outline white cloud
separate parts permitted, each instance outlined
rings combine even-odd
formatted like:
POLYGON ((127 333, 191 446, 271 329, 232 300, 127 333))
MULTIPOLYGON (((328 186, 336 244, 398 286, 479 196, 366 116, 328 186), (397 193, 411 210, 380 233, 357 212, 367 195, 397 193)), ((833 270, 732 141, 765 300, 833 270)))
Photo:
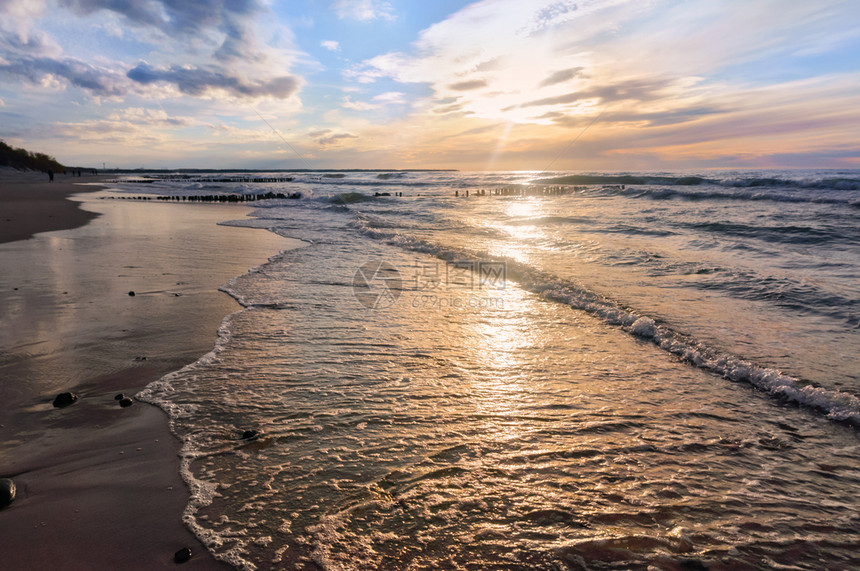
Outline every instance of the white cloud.
POLYGON ((373 97, 372 100, 381 104, 401 104, 406 103, 405 94, 401 92, 386 92, 381 94, 380 94, 373 97))
POLYGON ((339 42, 330 40, 322 41, 320 45, 324 48, 333 52, 337 52, 341 50, 339 42))
POLYGON ((26 26, 26 23, 44 15, 46 8, 46 4, 45 0, 3 0, 0 4, 0 13, 4 16, 3 20, 13 20, 18 27, 26 26))
POLYGON ((196 125, 208 125, 208 124, 187 116, 169 115, 165 109, 153 109, 137 107, 130 107, 108 115, 107 119, 111 121, 125 121, 144 124, 152 126, 163 126, 182 127, 196 125))
POLYGON ((342 105, 343 108, 361 111, 379 109, 388 105, 399 105, 406 104, 405 94, 401 92, 386 92, 378 95, 371 98, 371 102, 354 101, 348 96, 344 97, 342 105))
POLYGON ((372 83, 385 77, 406 83, 427 83, 434 91, 436 113, 463 113, 494 120, 547 124, 555 120, 546 113, 568 116, 594 115, 602 109, 633 111, 654 116, 674 109, 695 107, 714 93, 731 88, 728 79, 715 79, 727 66, 741 65, 764 58, 794 53, 808 43, 814 48, 822 46, 826 31, 856 37, 860 33, 838 16, 853 4, 844 0, 750 2, 731 0, 715 3, 680 3, 663 0, 644 2, 633 0, 482 0, 466 7, 423 31, 409 52, 391 52, 374 57, 347 71, 344 76, 360 83, 372 83))
POLYGON ((336 146, 347 143, 349 140, 359 139, 358 136, 351 133, 344 132, 342 133, 337 133, 320 138, 317 142, 322 147, 336 146))
MULTIPOLYGON (((205 0, 189 3, 161 0, 142 2, 106 0, 52 0, 52 9, 47 12, 44 0, 0 0, 0 74, 55 90, 71 86, 81 88, 94 98, 122 96, 131 93, 230 99, 291 99, 296 97, 305 80, 289 71, 296 55, 292 45, 292 32, 275 21, 264 0, 205 0), (69 49, 83 53, 71 58, 57 41, 39 28, 48 29, 57 22, 72 30, 97 28, 122 38, 150 45, 144 52, 150 61, 110 61, 92 56, 78 46, 69 49)), ((56 35, 64 43, 67 37, 56 35)))
POLYGON ((429 83, 438 99, 455 98, 447 104, 456 103, 462 111, 493 119, 528 120, 531 113, 517 110, 520 104, 536 96, 538 89, 548 96, 569 93, 583 78, 571 73, 569 79, 574 81, 573 85, 560 81, 544 83, 560 71, 583 67, 587 71, 594 56, 578 45, 613 28, 619 6, 624 0, 574 2, 553 0, 525 3, 518 0, 485 0, 467 7, 422 32, 411 54, 396 52, 380 55, 347 72, 346 76, 362 83, 371 83, 381 78, 389 77, 402 82, 429 83))
POLYGON ((340 19, 352 19, 362 21, 367 21, 381 19, 390 21, 396 19, 393 9, 390 3, 382 0, 338 0, 331 5, 340 19))
POLYGON ((346 96, 343 100, 342 107, 348 109, 363 111, 375 109, 380 106, 373 104, 365 102, 356 101, 352 101, 350 97, 346 96))

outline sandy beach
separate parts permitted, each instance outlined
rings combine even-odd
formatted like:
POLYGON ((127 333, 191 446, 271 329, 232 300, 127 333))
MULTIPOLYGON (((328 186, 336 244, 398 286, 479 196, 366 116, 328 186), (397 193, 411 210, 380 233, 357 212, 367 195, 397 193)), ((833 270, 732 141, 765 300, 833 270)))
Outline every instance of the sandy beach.
MULTIPOLYGON (((0 278, 0 395, 0 477, 13 478, 19 491, 13 504, 0 512, 4 539, 0 554, 5 569, 171 569, 175 551, 190 546, 194 556, 182 568, 210 569, 222 567, 181 523, 189 491, 179 476, 178 442, 170 433, 165 413, 143 402, 122 409, 114 397, 119 393, 133 395, 153 380, 192 362, 212 348, 221 319, 240 307, 217 287, 286 247, 288 241, 268 232, 220 226, 216 222, 244 217, 249 210, 242 207, 156 204, 100 199, 91 193, 71 201, 68 196, 101 187, 76 185, 60 175, 50 184, 42 173, 2 172, 0 208, 4 222, 0 236, 0 261, 4 269, 0 278), (56 393, 73 391, 80 399, 67 408, 54 408, 51 403, 56 393)), ((97 177, 82 177, 74 182, 94 182, 97 177)))
MULTIPOLYGON (((29 238, 35 233, 74 228, 82 225, 93 219, 96 215, 81 209, 78 203, 64 199, 72 194, 86 191, 88 187, 75 183, 86 182, 95 182, 106 177, 89 175, 78 177, 67 175, 55 175, 55 182, 49 182, 47 174, 27 171, 18 171, 5 167, 0 170, 0 202, 2 206, 0 221, 0 243, 4 243, 29 238)), ((98 187, 89 187, 94 191, 98 187)))

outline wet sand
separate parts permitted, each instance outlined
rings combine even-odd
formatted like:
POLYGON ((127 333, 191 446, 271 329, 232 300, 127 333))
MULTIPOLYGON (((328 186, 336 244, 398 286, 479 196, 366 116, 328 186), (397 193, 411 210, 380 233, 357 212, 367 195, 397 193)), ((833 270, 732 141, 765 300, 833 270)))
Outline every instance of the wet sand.
POLYGON ((84 186, 74 183, 89 182, 97 182, 108 177, 88 175, 79 177, 68 175, 55 175, 54 182, 49 182, 47 174, 29 171, 19 171, 5 167, 0 169, 0 244, 28 238, 39 232, 76 228, 85 224, 97 216, 96 214, 82 210, 78 203, 65 199, 70 195, 82 192, 98 190, 96 186, 84 186))
POLYGON ((210 569, 227 567, 213 559, 180 520, 189 494, 179 475, 179 442, 170 434, 165 413, 140 401, 123 409, 113 397, 118 393, 132 395, 152 381, 191 362, 212 349, 222 318, 240 307, 217 287, 294 243, 264 231, 218 226, 217 221, 243 218, 250 209, 236 206, 147 203, 100 199, 96 193, 83 196, 83 209, 62 197, 80 188, 60 189, 59 183, 10 183, 7 178, 1 182, 0 201, 5 219, 9 202, 20 202, 21 221, 13 233, 4 229, 0 251, 0 395, 0 477, 14 478, 19 494, 11 506, 0 511, 3 534, 0 558, 7 569, 174 569, 173 553, 188 545, 195 556, 181 568, 210 569), (46 229, 31 221, 46 221, 45 212, 64 212, 56 222, 62 227, 89 221, 84 227, 38 234, 31 239, 10 241, 10 237, 35 234, 46 229), (81 400, 59 410, 50 404, 56 393, 74 391, 81 400), (30 192, 41 193, 41 198, 28 198, 30 192))

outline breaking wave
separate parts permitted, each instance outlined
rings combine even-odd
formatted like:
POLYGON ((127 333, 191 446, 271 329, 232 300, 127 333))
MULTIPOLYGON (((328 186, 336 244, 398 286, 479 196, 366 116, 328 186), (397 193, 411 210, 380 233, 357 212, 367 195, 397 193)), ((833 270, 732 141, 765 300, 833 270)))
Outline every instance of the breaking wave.
POLYGON ((641 339, 646 340, 693 366, 712 372, 734 382, 745 382, 776 398, 819 411, 832 420, 860 426, 860 399, 850 394, 809 384, 773 368, 765 367, 706 345, 665 325, 577 284, 542 271, 511 258, 458 248, 445 247, 422 239, 378 228, 361 217, 355 217, 349 224, 362 235, 410 250, 432 255, 446 261, 470 261, 491 260, 505 263, 508 278, 517 282, 523 289, 537 294, 545 299, 565 304, 588 313, 641 339))

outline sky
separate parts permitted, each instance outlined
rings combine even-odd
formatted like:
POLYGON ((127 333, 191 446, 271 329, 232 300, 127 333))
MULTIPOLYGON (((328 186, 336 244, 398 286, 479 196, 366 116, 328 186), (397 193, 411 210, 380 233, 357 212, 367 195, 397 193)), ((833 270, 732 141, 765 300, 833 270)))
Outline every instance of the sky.
POLYGON ((65 164, 127 168, 453 168, 463 170, 679 171, 724 168, 860 168, 860 2, 854 0, 484 0, 473 2, 450 0, 0 0, 0 138, 10 144, 50 154, 65 164))

